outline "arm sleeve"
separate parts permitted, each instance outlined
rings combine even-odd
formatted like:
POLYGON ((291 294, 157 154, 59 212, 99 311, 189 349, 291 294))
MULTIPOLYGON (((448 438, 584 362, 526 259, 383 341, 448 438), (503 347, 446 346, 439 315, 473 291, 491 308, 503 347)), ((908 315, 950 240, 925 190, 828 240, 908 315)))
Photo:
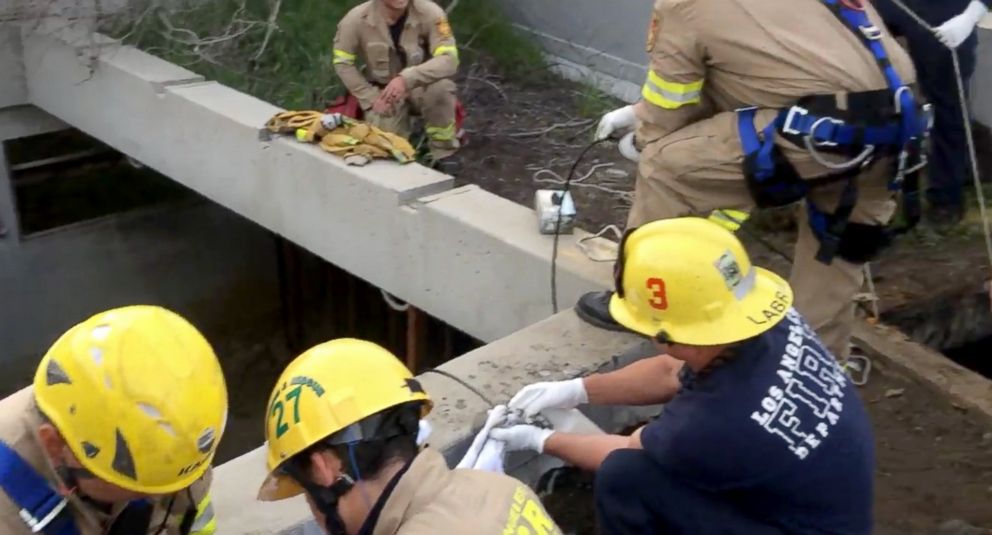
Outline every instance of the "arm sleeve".
POLYGON ((432 58, 419 65, 406 68, 400 74, 405 79, 408 89, 420 87, 451 77, 456 73, 459 61, 456 43, 453 33, 444 11, 437 5, 431 4, 430 25, 428 42, 432 58))
POLYGON ((333 45, 333 64, 336 73, 348 92, 357 98, 362 108, 368 110, 378 96, 379 90, 364 77, 356 65, 359 43, 357 28, 361 21, 355 20, 350 14, 339 22, 333 45))
POLYGON ((706 71, 704 47, 698 42, 693 13, 693 3, 682 0, 659 0, 655 6, 648 34, 647 50, 650 56, 650 66, 641 92, 642 104, 636 108, 639 123, 645 125, 646 132, 638 132, 638 142, 653 141, 702 118, 708 113, 703 103, 703 89, 706 71))

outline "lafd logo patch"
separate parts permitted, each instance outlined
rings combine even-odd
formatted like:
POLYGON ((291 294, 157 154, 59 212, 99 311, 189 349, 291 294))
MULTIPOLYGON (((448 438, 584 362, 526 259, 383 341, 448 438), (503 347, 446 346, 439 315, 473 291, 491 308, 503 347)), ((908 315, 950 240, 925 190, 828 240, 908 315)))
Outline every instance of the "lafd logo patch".
POLYGON ((721 256, 717 261, 715 265, 721 275, 724 279, 728 289, 732 291, 743 281, 743 275, 738 263, 732 254, 728 251, 721 256))
POLYGON ((652 13, 651 21, 649 25, 646 46, 646 52, 651 52, 654 47, 660 27, 660 20, 656 13, 652 13))
POLYGON ((443 39, 448 39, 452 38, 452 30, 450 24, 446 18, 443 17, 437 21, 436 26, 438 32, 443 39))

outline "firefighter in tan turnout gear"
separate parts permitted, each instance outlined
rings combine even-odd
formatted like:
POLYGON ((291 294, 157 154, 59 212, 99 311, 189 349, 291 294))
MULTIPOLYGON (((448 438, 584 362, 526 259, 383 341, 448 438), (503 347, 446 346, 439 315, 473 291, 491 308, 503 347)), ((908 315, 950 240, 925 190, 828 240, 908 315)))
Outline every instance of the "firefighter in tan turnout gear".
POLYGON ((270 474, 261 487, 259 498, 265 501, 280 500, 305 493, 317 521, 331 535, 424 535, 467 533, 482 535, 522 534, 561 535, 535 494, 527 486, 509 476, 481 470, 450 469, 437 449, 422 448, 418 440, 421 419, 432 409, 431 399, 397 357, 374 343, 355 339, 338 339, 321 344, 302 354, 289 365, 278 380, 269 401, 265 430, 268 450, 267 463, 270 474))
POLYGON ((32 385, 0 401, 0 532, 4 535, 147 535, 212 535, 217 529, 209 490, 211 475, 209 468, 222 435, 227 414, 227 393, 221 368, 209 344, 194 327, 169 310, 150 306, 133 306, 102 312, 73 327, 55 342, 39 365, 32 385))
POLYGON ((371 0, 354 8, 340 21, 334 42, 333 59, 335 70, 345 87, 359 102, 367 119, 371 124, 405 137, 410 136, 410 111, 419 113, 424 119, 431 152, 435 161, 443 161, 453 155, 459 147, 455 123, 456 87, 453 80, 458 64, 458 52, 452 30, 443 9, 429 0, 371 0))
MULTIPOLYGON (((908 224, 918 220, 917 190, 920 145, 929 128, 928 108, 919 106, 910 87, 916 77, 909 57, 888 33, 871 4, 857 0, 794 0, 785 6, 779 0, 659 0, 655 3, 646 46, 651 61, 640 102, 604 115, 597 134, 602 139, 621 129, 636 126, 635 145, 640 151, 636 188, 627 226, 634 227, 658 219, 715 213, 735 228, 754 206, 771 207, 800 203, 799 230, 790 282, 796 292, 796 308, 808 319, 837 358, 845 360, 854 320, 854 297, 863 283, 863 265, 902 230, 888 227, 896 206, 895 195, 902 191, 908 224)), ((582 296, 576 310, 585 320, 604 328, 620 329, 608 311, 609 291, 582 296)))

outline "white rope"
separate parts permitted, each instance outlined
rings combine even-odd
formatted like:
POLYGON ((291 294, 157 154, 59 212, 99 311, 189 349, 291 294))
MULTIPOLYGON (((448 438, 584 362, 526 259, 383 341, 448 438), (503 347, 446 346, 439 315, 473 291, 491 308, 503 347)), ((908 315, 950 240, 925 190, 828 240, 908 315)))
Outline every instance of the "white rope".
POLYGON ((880 315, 879 298, 875 286, 872 273, 869 262, 865 262, 863 269, 871 298, 871 305, 873 317, 876 321, 880 319, 880 315))
POLYGON ((595 234, 585 237, 577 241, 577 246, 589 260, 599 263, 614 262, 618 259, 616 255, 610 256, 600 256, 594 255, 590 247, 586 242, 602 237, 608 232, 611 232, 615 235, 617 243, 621 242, 622 233, 618 226, 610 224, 604 227, 595 234))
MULTIPOLYGON (((608 193, 628 202, 632 202, 633 198, 633 192, 616 189, 601 184, 585 183, 584 181, 594 175, 596 171, 600 169, 613 167, 614 163, 603 163, 594 165, 582 176, 574 179, 570 182, 570 187, 588 188, 608 193)), ((535 171, 532 176, 532 180, 537 183, 552 184, 561 186, 565 184, 565 179, 555 172, 548 168, 542 168, 528 167, 528 169, 535 171), (544 177, 544 175, 550 175, 550 177, 544 177)))
MULTIPOLYGON (((966 93, 957 52, 953 47, 947 47, 951 53, 958 93, 959 103, 965 128, 973 179, 983 227, 986 248, 989 264, 990 274, 992 274, 992 232, 985 202, 984 192, 979 175, 978 163, 966 93)), ((908 15, 923 28, 936 35, 937 31, 911 9, 900 0, 892 0, 894 4, 908 15)))
POLYGON ((406 312, 409 308, 409 304, 401 302, 392 296, 384 290, 381 290, 382 297, 388 306, 395 311, 400 312, 406 312))

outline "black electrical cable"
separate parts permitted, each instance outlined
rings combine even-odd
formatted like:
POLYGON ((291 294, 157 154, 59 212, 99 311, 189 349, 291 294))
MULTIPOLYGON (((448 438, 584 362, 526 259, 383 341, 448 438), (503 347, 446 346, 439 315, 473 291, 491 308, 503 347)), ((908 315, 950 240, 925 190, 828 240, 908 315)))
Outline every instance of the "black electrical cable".
POLYGON ((451 373, 435 368, 427 369, 422 373, 433 373, 444 376, 457 382, 474 393, 487 404, 492 407, 497 406, 489 398, 478 389, 462 379, 451 373))
POLYGON ((551 298, 553 311, 554 315, 558 313, 557 290, 557 261, 561 221, 561 207, 569 193, 570 185, 579 164, 590 150, 600 143, 608 140, 609 138, 595 140, 586 145, 578 155, 574 161, 572 166, 567 176, 560 194, 559 203, 559 208, 555 222, 555 227, 551 263, 551 298))

